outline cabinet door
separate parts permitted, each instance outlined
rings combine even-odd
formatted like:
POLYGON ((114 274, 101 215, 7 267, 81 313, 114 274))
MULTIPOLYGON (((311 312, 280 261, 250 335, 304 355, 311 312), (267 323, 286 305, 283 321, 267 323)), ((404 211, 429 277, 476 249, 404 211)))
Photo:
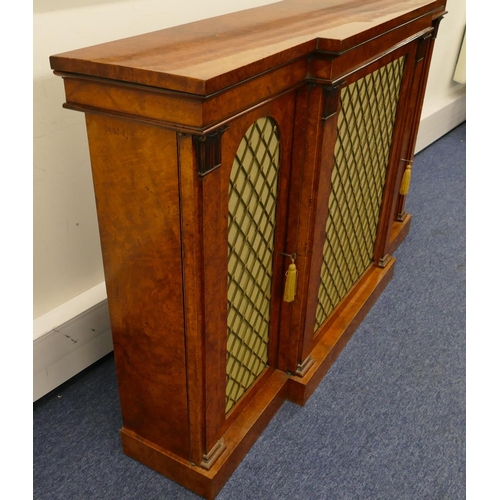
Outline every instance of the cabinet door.
POLYGON ((221 166, 201 179, 203 244, 204 330, 206 365, 206 418, 207 450, 211 449, 233 421, 248 405, 256 391, 263 386, 277 366, 279 321, 286 261, 283 256, 288 206, 288 193, 295 91, 291 91, 264 104, 249 112, 230 121, 221 138, 221 166))
POLYGON ((227 333, 226 393, 225 404, 226 414, 230 412, 249 389, 269 366, 272 323, 272 298, 273 284, 277 281, 275 261, 276 251, 281 247, 280 229, 277 225, 277 206, 287 198, 278 192, 284 188, 283 181, 279 182, 283 172, 280 162, 281 144, 278 124, 272 116, 261 116, 249 126, 239 144, 231 169, 229 181, 228 220, 227 236, 228 240, 227 333))
MULTIPOLYGON (((334 324, 343 308, 352 304, 354 294, 375 268, 384 266, 391 260, 387 253, 389 233, 397 197, 397 184, 400 180, 401 145, 411 90, 411 79, 414 72, 415 44, 411 43, 340 79, 336 85, 331 86, 329 95, 322 93, 322 130, 318 142, 322 144, 316 181, 309 197, 317 202, 311 217, 314 222, 309 233, 308 254, 310 265, 301 292, 305 297, 302 311, 294 311, 295 318, 302 314, 302 322, 296 321, 291 336, 297 338, 298 348, 289 369, 299 374, 302 367, 310 365, 308 357, 324 333, 334 324)), ((343 318, 337 325, 340 337, 348 326, 343 318)))
POLYGON ((332 171, 330 176, 326 226, 321 265, 318 296, 313 331, 317 332, 323 324, 373 263, 377 264, 385 255, 377 255, 376 242, 381 226, 382 205, 389 169, 391 150, 395 129, 395 124, 406 56, 402 55, 396 59, 363 76, 359 75, 355 80, 342 87, 338 114, 337 133, 332 171))

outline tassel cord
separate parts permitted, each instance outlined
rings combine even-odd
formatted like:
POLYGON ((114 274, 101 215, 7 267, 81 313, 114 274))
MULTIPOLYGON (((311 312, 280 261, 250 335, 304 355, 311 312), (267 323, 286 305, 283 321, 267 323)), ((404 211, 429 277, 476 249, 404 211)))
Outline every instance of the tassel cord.
POLYGON ((407 165, 402 178, 400 187, 399 192, 402 195, 406 195, 408 194, 411 181, 412 161, 404 160, 407 161, 407 165))
POLYGON ((284 289, 284 295, 283 300, 286 302, 293 302, 296 294, 297 282, 298 271, 293 258, 292 257, 292 261, 288 268, 287 272, 285 274, 286 277, 284 289))

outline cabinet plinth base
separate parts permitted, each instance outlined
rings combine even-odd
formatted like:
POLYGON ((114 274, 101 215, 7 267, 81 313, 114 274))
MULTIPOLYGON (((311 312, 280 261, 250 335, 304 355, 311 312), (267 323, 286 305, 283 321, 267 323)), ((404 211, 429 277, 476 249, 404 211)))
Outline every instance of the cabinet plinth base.
POLYGON ((169 478, 208 500, 213 500, 276 413, 286 398, 286 385, 288 381, 287 375, 279 371, 275 371, 262 388, 224 434, 225 449, 209 470, 193 465, 188 461, 180 458, 125 428, 121 430, 122 445, 125 454, 169 478))
POLYGON ((392 225, 389 239, 389 243, 388 252, 392 255, 394 252, 406 237, 408 234, 410 229, 412 216, 409 214, 405 214, 404 220, 400 221, 394 221, 392 225))
POLYGON ((393 276, 395 260, 392 256, 384 268, 372 267, 353 294, 349 298, 349 302, 339 315, 322 335, 318 342, 311 352, 311 358, 315 361, 304 377, 289 376, 287 399, 302 406, 305 404, 362 321, 393 276))

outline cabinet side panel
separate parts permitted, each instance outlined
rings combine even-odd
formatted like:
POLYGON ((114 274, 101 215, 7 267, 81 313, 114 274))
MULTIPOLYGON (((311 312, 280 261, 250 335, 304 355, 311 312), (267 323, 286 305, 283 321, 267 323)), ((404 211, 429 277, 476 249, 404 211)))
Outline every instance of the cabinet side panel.
POLYGON ((189 438, 187 406, 180 228, 176 134, 172 131, 108 117, 90 115, 86 116, 103 258, 113 337, 120 397, 124 427, 133 431, 144 438, 184 458, 188 458, 189 438))

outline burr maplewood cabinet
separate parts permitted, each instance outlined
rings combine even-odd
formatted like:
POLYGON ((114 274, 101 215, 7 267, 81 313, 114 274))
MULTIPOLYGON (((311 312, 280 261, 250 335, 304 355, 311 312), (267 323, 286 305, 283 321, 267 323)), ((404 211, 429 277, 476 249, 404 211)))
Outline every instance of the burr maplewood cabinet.
POLYGON ((50 57, 52 69, 64 79, 67 108, 85 112, 112 329, 123 424, 121 435, 125 453, 203 496, 213 499, 285 399, 304 404, 394 273, 393 251, 409 231, 411 216, 404 211, 414 148, 434 39, 445 8, 444 0, 375 1, 321 0, 286 0, 270 5, 50 57))

